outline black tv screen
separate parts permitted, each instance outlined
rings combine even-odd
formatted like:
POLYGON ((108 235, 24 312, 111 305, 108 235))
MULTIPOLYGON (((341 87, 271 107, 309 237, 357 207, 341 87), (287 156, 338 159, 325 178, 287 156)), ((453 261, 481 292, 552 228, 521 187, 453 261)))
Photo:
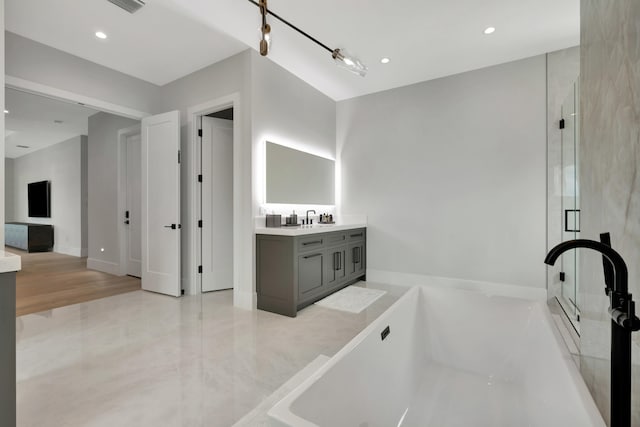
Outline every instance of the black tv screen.
POLYGON ((50 218, 50 181, 41 181, 28 184, 28 217, 37 217, 50 218))

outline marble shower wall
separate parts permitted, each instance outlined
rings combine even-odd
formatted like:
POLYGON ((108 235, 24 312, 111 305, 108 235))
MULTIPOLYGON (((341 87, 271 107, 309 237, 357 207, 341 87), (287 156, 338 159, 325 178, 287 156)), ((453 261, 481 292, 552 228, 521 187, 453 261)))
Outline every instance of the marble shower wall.
MULTIPOLYGON (((601 232, 610 231, 613 248, 621 253, 629 266, 629 286, 637 301, 640 297, 640 0, 581 0, 581 150, 580 154, 581 210, 581 237, 597 240, 601 232)), ((608 302, 603 291, 603 276, 601 260, 594 251, 584 251, 580 254, 581 356, 581 372, 605 419, 609 419, 609 382, 610 321, 607 312, 608 302)), ((640 333, 634 333, 633 369, 632 426, 640 426, 640 333)))

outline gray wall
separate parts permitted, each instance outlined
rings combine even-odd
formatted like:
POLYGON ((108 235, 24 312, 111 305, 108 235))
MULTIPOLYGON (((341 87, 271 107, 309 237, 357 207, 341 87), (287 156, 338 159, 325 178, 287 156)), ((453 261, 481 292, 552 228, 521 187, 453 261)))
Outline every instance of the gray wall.
MULTIPOLYGON (((242 265, 238 274, 239 288, 235 290, 235 296, 245 303, 255 296, 253 219, 263 202, 264 140, 270 135, 275 142, 282 141, 297 142, 310 150, 330 156, 335 155, 335 103, 330 99, 274 63, 250 49, 239 54, 168 84, 162 88, 161 103, 163 111, 179 109, 182 114, 182 148, 185 161, 182 168, 183 185, 182 190, 183 205, 182 215, 183 229, 188 230, 193 226, 189 222, 189 207, 191 203, 189 188, 190 179, 187 175, 192 153, 191 142, 188 138, 188 109, 200 104, 236 93, 240 95, 241 109, 234 111, 234 120, 240 121, 241 131, 240 155, 241 181, 234 184, 241 195, 240 210, 233 215, 239 215, 242 226, 238 249, 238 253, 242 254, 242 265)), ((185 231, 182 235, 183 253, 188 255, 191 249, 190 235, 185 231)), ((184 256, 182 268, 184 280, 190 269, 184 256)))
POLYGON ((5 181, 4 180, 5 196, 5 221, 14 221, 14 159, 9 158, 5 158, 5 171, 4 175, 5 181))
POLYGON ((467 279, 545 288, 545 221, 546 203, 545 174, 546 141, 545 122, 545 55, 531 58, 339 102, 337 113, 337 147, 342 175, 342 214, 366 213, 368 217, 368 271, 397 272, 467 279))
MULTIPOLYGON (((246 226, 243 230, 242 237, 239 242, 238 251, 243 254, 251 254, 253 238, 251 196, 251 155, 250 122, 251 124, 249 69, 249 51, 245 51, 163 86, 161 96, 161 103, 163 111, 176 110, 181 111, 181 148, 183 161, 181 171, 182 184, 181 189, 181 221, 184 229, 181 235, 182 255, 181 272, 184 286, 189 293, 199 292, 194 283, 190 280, 194 272, 188 260, 193 256, 192 249, 193 244, 190 231, 193 227, 190 209, 193 203, 191 191, 192 178, 187 174, 192 165, 193 145, 189 137, 189 130, 192 126, 188 112, 189 108, 237 93, 240 97, 241 108, 234 110, 234 119, 240 122, 242 127, 240 154, 240 161, 247 175, 240 183, 234 183, 242 194, 241 207, 239 212, 234 212, 246 226)), ((245 298, 251 298, 253 262, 251 255, 242 258, 243 266, 238 274, 238 281, 244 285, 235 291, 249 295, 245 298)))
POLYGON ((326 157, 335 158, 336 142, 336 103, 331 99, 275 63, 252 50, 251 73, 252 103, 252 132, 254 145, 262 151, 266 140, 283 145, 292 144, 293 148, 305 150, 326 157))
MULTIPOLYGON (((598 239, 601 232, 610 232, 613 247, 626 259, 629 270, 629 290, 638 302, 640 295, 640 175, 637 170, 640 166, 640 36, 637 29, 640 18, 640 3, 636 0, 620 0, 613 2, 594 0, 581 0, 581 149, 580 153, 581 215, 581 234, 583 238, 598 239)), ((610 319, 607 312, 608 300, 603 291, 603 275, 601 258, 594 252, 584 250, 580 254, 581 358, 582 374, 602 413, 609 418, 609 373, 610 319)), ((634 335, 633 360, 633 426, 640 426, 640 332, 634 335)))
POLYGON ((159 113, 158 107, 160 87, 155 85, 102 66, 9 32, 5 32, 6 75, 19 78, 120 105, 132 108, 140 111, 152 113, 159 113))
POLYGON ((88 129, 87 173, 88 207, 88 256, 87 267, 119 275, 120 251, 118 236, 118 227, 121 216, 118 210, 118 131, 139 123, 137 121, 102 112, 89 116, 88 129))
POLYGON ((82 185, 83 176, 82 171, 87 168, 81 164, 86 157, 87 136, 78 136, 38 151, 14 159, 13 188, 13 221, 50 224, 54 225, 54 251, 75 256, 86 255, 86 246, 83 246, 83 224, 86 220, 82 207, 86 202, 83 198, 82 185), (51 218, 28 218, 28 207, 27 186, 29 182, 49 180, 51 184, 51 218))

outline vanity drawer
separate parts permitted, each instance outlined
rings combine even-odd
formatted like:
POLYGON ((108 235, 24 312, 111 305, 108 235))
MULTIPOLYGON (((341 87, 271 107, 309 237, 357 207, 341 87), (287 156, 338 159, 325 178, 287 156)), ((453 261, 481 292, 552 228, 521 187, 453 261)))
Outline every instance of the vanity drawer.
POLYGON ((335 233, 331 233, 327 234, 325 238, 325 242, 327 247, 332 246, 339 245, 347 242, 347 233, 345 232, 337 232, 335 233))
POLYGON ((302 238, 298 238, 298 242, 297 246, 298 252, 303 252, 315 250, 324 246, 326 238, 325 234, 321 235, 314 235, 302 238))
POLYGON ((364 228, 359 229, 351 230, 346 233, 347 237, 347 240, 350 242, 360 241, 365 239, 365 234, 366 232, 364 228))

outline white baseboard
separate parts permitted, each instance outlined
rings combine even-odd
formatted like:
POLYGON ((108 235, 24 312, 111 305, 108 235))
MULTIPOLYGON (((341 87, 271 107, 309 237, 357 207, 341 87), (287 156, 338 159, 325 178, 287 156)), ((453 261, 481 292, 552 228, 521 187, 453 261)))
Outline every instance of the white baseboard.
POLYGON ((470 280, 466 279, 451 278, 416 274, 367 269, 366 274, 367 282, 372 282, 404 286, 425 286, 448 287, 481 292, 496 295, 536 300, 545 300, 547 297, 547 292, 545 287, 538 288, 515 285, 470 280))
MULTIPOLYGON (((87 256, 83 254, 83 249, 79 248, 61 246, 57 245, 54 245, 53 250, 53 252, 78 257, 87 256)), ((84 249, 85 252, 87 250, 85 249, 84 249)))
POLYGON ((119 264, 96 259, 88 258, 87 261, 87 268, 90 269, 99 271, 104 272, 109 274, 121 276, 120 268, 119 264))
POLYGON ((257 305, 257 292, 245 292, 234 289, 233 297, 233 301, 234 307, 236 307, 248 310, 255 310, 257 305))

